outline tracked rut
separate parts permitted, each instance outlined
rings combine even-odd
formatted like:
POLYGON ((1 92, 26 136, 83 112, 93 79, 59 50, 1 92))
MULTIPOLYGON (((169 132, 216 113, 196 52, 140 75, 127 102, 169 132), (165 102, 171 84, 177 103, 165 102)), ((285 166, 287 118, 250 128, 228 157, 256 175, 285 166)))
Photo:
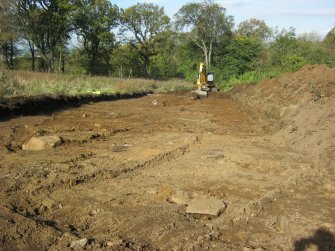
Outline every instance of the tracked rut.
POLYGON ((220 95, 212 95, 206 100, 194 100, 188 93, 149 95, 142 98, 89 104, 47 115, 29 116, 11 119, 0 124, 1 156, 0 196, 2 203, 0 210, 0 239, 3 250, 69 250, 73 241, 86 238, 84 249, 91 250, 254 250, 290 250, 303 245, 331 248, 335 247, 335 241, 314 237, 321 232, 325 236, 333 236, 335 226, 333 169, 332 146, 317 158, 315 154, 309 156, 301 148, 279 140, 286 129, 269 134, 266 120, 254 120, 232 98, 220 95), (191 199, 198 198, 214 198, 224 202, 228 208, 217 217, 187 214, 185 203, 172 203, 170 197, 175 194, 184 195, 191 199), (32 136, 59 135, 64 143, 60 146, 46 151, 22 151, 21 146, 32 136), (323 208, 317 217, 312 217, 318 204, 323 208))

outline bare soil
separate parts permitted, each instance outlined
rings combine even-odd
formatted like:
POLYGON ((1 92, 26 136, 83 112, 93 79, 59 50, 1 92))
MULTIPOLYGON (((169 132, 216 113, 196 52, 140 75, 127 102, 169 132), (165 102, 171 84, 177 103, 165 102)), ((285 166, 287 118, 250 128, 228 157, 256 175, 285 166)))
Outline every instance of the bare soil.
POLYGON ((87 243, 81 248, 87 250, 321 250, 335 250, 335 93, 335 70, 322 66, 306 66, 300 71, 253 86, 240 87, 227 94, 212 94, 206 99, 193 99, 191 94, 185 92, 149 95, 139 98, 93 103, 44 115, 25 116, 8 119, 0 123, 0 250, 74 250, 73 241, 87 239, 87 243), (212 197, 223 201, 227 207, 218 217, 186 214, 186 205, 174 203, 170 200, 172 195, 194 197, 212 197), (23 151, 22 147, 32 136, 57 135, 63 139, 62 145, 46 151, 23 151))

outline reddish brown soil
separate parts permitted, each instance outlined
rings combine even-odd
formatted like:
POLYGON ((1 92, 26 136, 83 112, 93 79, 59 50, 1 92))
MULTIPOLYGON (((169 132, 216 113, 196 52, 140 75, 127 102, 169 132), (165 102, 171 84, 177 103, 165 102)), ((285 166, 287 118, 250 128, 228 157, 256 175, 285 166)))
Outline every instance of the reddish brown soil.
POLYGON ((335 244, 335 156, 335 70, 321 66, 309 66, 296 73, 289 74, 284 77, 234 91, 229 95, 212 94, 208 99, 194 100, 189 93, 178 93, 151 95, 136 99, 93 103, 47 115, 25 116, 0 122, 0 200, 0 250, 68 250, 73 241, 88 238, 85 250, 311 250, 335 250, 335 244), (186 193, 195 198, 201 196, 215 197, 225 202, 227 208, 219 217, 204 217, 186 214, 185 206, 169 202, 169 197, 176 192, 186 193), (21 146, 33 136, 58 135, 63 139, 63 145, 50 150, 40 151, 22 151, 21 146))

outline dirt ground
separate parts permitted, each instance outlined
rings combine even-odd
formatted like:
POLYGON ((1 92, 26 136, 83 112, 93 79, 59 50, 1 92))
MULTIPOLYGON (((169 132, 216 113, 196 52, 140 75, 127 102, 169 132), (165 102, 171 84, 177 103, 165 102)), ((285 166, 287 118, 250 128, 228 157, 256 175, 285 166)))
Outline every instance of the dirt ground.
POLYGON ((170 250, 335 250, 335 70, 322 66, 307 66, 300 71, 253 86, 249 86, 237 89, 228 94, 212 94, 206 99, 193 99, 191 94, 186 92, 163 94, 154 94, 134 99, 92 103, 75 108, 57 111, 47 115, 24 116, 8 119, 0 123, 0 250, 67 250, 74 249, 97 250, 170 250), (218 217, 186 213, 187 203, 176 203, 172 198, 181 199, 206 197, 220 199, 227 207, 218 217), (32 136, 56 135, 62 138, 62 144, 49 150, 39 151, 23 151, 22 147, 32 136), (74 246, 75 241, 84 239, 84 245, 74 246))

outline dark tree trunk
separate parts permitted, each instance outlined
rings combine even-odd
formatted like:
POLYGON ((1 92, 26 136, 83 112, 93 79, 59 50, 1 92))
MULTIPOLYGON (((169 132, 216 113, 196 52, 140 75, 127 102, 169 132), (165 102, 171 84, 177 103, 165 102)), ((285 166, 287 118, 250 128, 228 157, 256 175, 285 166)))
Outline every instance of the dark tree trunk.
POLYGON ((146 55, 144 59, 145 69, 145 78, 150 78, 150 74, 149 67, 150 61, 149 56, 146 55))
POLYGON ((12 41, 10 41, 10 62, 9 60, 10 65, 9 65, 10 67, 8 68, 13 69, 14 67, 14 42, 12 41))
POLYGON ((2 51, 3 61, 6 65, 9 70, 10 67, 9 52, 9 46, 8 42, 4 42, 2 46, 2 51))
POLYGON ((34 44, 32 42, 28 41, 28 43, 31 55, 31 67, 32 71, 35 71, 35 51, 34 44))
POLYGON ((61 64, 61 72, 64 73, 65 73, 65 61, 64 57, 62 57, 61 64))

